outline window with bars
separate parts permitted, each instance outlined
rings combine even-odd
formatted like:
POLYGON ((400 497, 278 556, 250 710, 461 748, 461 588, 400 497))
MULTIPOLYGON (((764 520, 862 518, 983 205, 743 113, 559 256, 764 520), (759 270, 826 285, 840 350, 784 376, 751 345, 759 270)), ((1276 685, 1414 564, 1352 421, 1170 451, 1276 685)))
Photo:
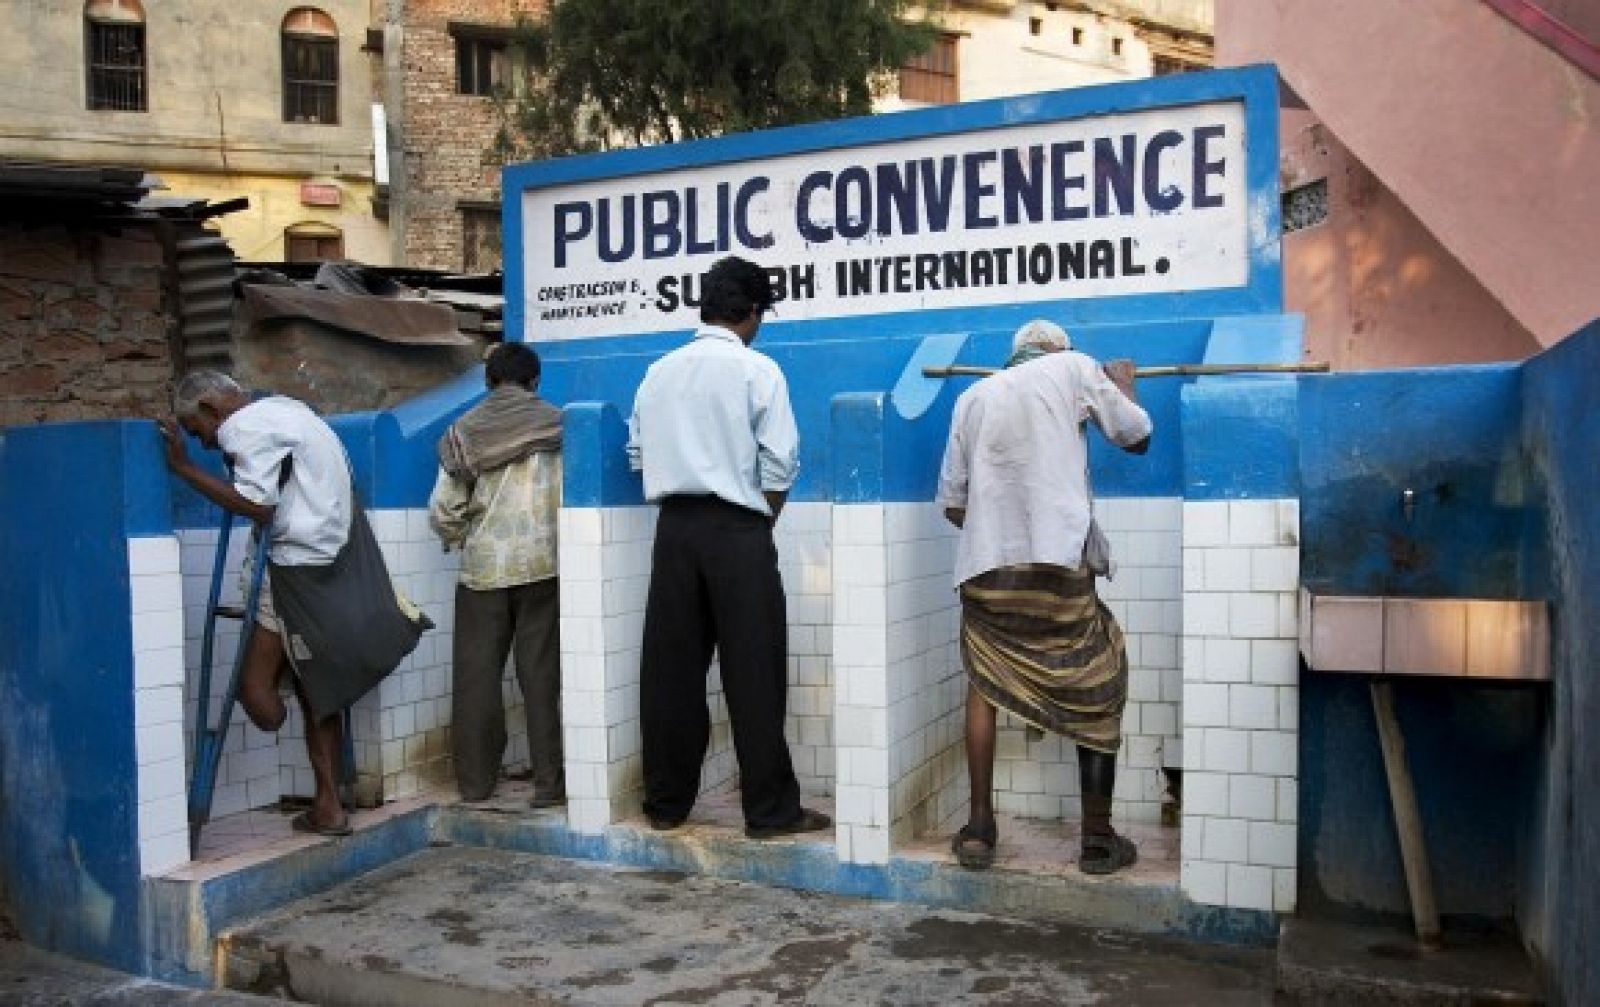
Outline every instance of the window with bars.
POLYGON ((505 40, 487 37, 457 36, 456 45, 457 93, 464 95, 491 96, 506 83, 507 47, 505 40))
POLYGON ((86 22, 87 68, 87 106, 89 110, 147 111, 146 43, 145 25, 136 23, 113 23, 90 20, 86 22))
POLYGON ((461 208, 463 243, 463 270, 467 272, 487 272, 500 269, 502 265, 502 237, 500 208, 496 206, 471 206, 461 208))
POLYGON ((286 122, 318 124, 335 124, 339 123, 338 92, 339 35, 337 25, 329 15, 315 8, 304 7, 291 10, 282 23, 283 117, 286 122))
POLYGON ((946 33, 941 36, 927 53, 910 59, 900 70, 900 95, 903 100, 939 104, 959 102, 959 86, 958 35, 946 33))

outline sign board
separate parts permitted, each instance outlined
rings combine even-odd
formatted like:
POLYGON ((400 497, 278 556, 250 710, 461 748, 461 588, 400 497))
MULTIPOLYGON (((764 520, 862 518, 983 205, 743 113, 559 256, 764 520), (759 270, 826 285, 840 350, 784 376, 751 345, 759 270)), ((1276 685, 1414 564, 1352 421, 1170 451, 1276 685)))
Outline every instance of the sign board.
MULTIPOLYGON (((517 186, 514 168, 506 177, 522 253, 510 294, 518 297, 524 337, 545 341, 684 330, 697 325, 700 275, 723 255, 739 255, 768 267, 781 294, 774 322, 1144 295, 1177 295, 1248 286, 1261 223, 1252 220, 1247 101, 1240 94, 1167 107, 1109 109, 1103 114, 1024 121, 750 157, 718 158, 656 171, 576 172, 556 182, 517 186)), ((834 123, 804 128, 820 136, 834 123)), ((579 160, 601 165, 615 154, 579 160)))

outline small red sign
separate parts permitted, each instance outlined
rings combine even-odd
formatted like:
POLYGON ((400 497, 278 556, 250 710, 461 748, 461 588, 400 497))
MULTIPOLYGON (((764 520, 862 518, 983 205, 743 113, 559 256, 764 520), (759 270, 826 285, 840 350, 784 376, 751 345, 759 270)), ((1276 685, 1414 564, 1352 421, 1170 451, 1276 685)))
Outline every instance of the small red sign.
POLYGON ((310 206, 329 206, 336 207, 341 205, 342 195, 340 188, 336 185, 302 182, 300 188, 300 198, 303 205, 310 206))

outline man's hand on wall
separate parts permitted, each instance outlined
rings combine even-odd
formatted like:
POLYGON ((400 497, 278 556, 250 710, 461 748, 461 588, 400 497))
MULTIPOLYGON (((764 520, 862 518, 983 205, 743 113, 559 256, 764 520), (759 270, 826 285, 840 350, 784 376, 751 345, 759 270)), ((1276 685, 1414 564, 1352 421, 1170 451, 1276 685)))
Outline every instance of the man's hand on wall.
POLYGON ((183 472, 192 464, 187 453, 184 433, 179 429, 174 421, 165 419, 155 421, 159 431, 165 442, 166 458, 168 465, 176 472, 183 472))
POLYGON ((1125 396, 1136 401, 1136 394, 1134 389, 1135 375, 1135 365, 1131 359, 1117 359, 1106 361, 1102 366, 1104 372, 1125 396))

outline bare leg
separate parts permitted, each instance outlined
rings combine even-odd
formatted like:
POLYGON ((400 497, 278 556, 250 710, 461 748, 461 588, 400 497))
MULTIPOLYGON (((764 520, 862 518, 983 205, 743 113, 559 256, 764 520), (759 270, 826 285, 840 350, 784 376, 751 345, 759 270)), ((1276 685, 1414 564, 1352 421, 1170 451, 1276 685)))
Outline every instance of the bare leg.
POLYGON ((252 631, 241 676, 238 699, 252 723, 262 731, 273 732, 279 730, 287 716, 287 710, 277 686, 280 673, 285 670, 287 664, 281 636, 258 625, 252 631))
POLYGON ((970 798, 969 829, 978 835, 991 836, 995 833, 992 782, 996 745, 996 709, 969 683, 965 723, 965 741, 968 765, 970 798))
POLYGON ((338 775, 341 746, 342 723, 339 713, 330 714, 319 721, 314 718, 307 698, 297 677, 295 685, 306 727, 306 744, 315 782, 315 793, 310 814, 311 823, 324 827, 338 827, 346 824, 346 816, 338 793, 338 775))

